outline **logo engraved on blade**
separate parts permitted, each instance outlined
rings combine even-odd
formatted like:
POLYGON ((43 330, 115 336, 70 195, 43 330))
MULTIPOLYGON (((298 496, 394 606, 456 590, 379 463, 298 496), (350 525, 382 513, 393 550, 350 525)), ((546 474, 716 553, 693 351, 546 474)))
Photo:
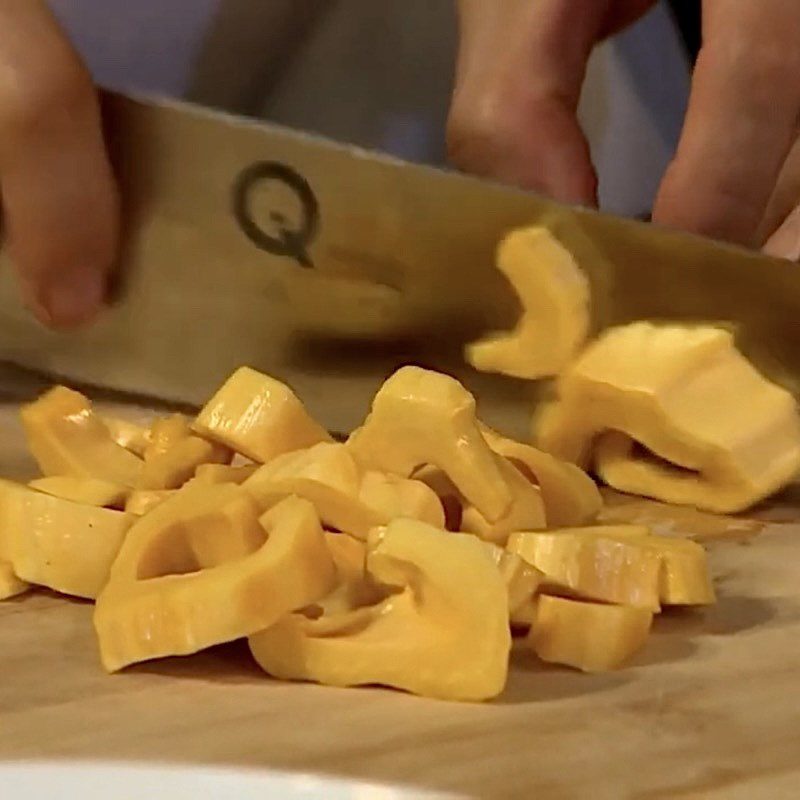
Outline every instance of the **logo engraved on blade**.
POLYGON ((233 188, 233 212, 239 226, 248 238, 259 248, 273 254, 293 258, 301 267, 310 268, 314 266, 307 249, 316 236, 319 225, 319 203, 307 180, 292 168, 279 162, 263 161, 248 166, 238 175, 233 188), (300 203, 300 215, 296 225, 292 226, 286 214, 279 210, 270 210, 269 217, 278 234, 268 233, 255 221, 252 203, 255 189, 271 182, 277 182, 289 188, 300 203))

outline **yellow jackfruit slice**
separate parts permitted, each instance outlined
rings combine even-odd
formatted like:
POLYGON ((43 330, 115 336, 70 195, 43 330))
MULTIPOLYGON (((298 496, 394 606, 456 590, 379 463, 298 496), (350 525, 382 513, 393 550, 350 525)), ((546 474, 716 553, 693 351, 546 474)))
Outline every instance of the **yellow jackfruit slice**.
POLYGON ((523 309, 521 317, 513 331, 494 333, 467 346, 464 357, 475 369, 486 372, 495 372, 520 378, 533 379, 556 375, 569 363, 586 339, 590 325, 590 285, 571 253, 544 227, 535 226, 516 230, 504 238, 498 247, 497 267, 508 279, 516 291, 523 309))
POLYGON ((545 576, 518 555, 487 542, 492 557, 506 585, 508 594, 508 607, 512 623, 515 615, 522 609, 533 604, 536 593, 545 576))
POLYGON ((133 519, 130 515, 117 511, 77 503, 42 493, 9 481, 0 481, 0 558, 10 563, 16 576, 30 583, 44 586, 65 594, 94 599, 106 583, 111 568, 133 519))
POLYGON ((205 463, 198 466, 193 480, 196 482, 209 484, 226 483, 232 483, 241 484, 255 473, 259 465, 252 464, 233 466, 222 464, 205 463))
POLYGON ((217 443, 213 443, 193 434, 188 422, 182 415, 177 414, 154 421, 151 427, 148 445, 144 452, 144 463, 138 484, 139 489, 150 490, 177 489, 193 477, 197 468, 204 464, 215 464, 228 465, 233 455, 230 449, 217 443))
POLYGON ((361 502, 383 514, 385 519, 384 525, 394 518, 403 517, 417 520, 438 528, 443 528, 445 523, 444 509, 436 493, 424 483, 417 480, 401 478, 395 475, 369 470, 362 474, 358 497, 361 502))
POLYGON ((125 503, 124 510, 128 513, 137 516, 142 516, 148 513, 163 502, 176 494, 180 490, 174 489, 160 490, 133 490, 129 495, 125 503))
POLYGON ((793 395, 763 378, 736 349, 730 333, 713 327, 656 326, 646 322, 609 330, 591 345, 559 380, 559 402, 543 411, 538 420, 538 441, 545 450, 585 467, 593 466, 601 478, 618 490, 721 513, 741 512, 789 483, 800 469, 800 418, 793 395))
POLYGON ((662 605, 709 605, 717 601, 707 562, 706 550, 699 544, 690 540, 663 536, 648 536, 641 540, 636 540, 637 545, 650 548, 660 556, 662 563, 659 594, 662 605))
POLYGON ((10 599, 23 593, 30 588, 30 584, 18 578, 13 571, 11 564, 8 562, 0 560, 0 601, 10 599))
POLYGON ((111 437, 116 443, 137 456, 142 457, 148 445, 150 432, 148 428, 121 418, 101 414, 100 419, 110 433, 111 437))
POLYGON ((372 538, 367 563, 368 573, 395 592, 377 605, 314 620, 297 614, 287 615, 274 626, 249 638, 251 651, 264 670, 277 678, 312 681, 335 686, 379 684, 430 697, 454 700, 486 700, 499 694, 505 685, 511 640, 508 623, 508 594, 503 579, 485 545, 470 535, 448 534, 416 521, 396 520, 372 538))
POLYGON ((143 464, 142 460, 115 442, 102 420, 94 414, 86 397, 63 386, 57 386, 32 403, 22 407, 21 417, 30 450, 44 476, 70 476, 96 478, 129 487, 137 485, 143 464))
POLYGON ((308 606, 325 596, 335 586, 336 572, 312 504, 300 498, 287 498, 261 517, 263 543, 251 552, 236 556, 236 551, 252 546, 250 525, 232 527, 243 532, 231 550, 231 525, 216 524, 228 503, 200 510, 193 498, 217 490, 236 495, 235 504, 253 509, 252 502, 241 488, 231 484, 211 487, 202 486, 184 490, 134 525, 113 568, 110 581, 98 599, 94 619, 103 665, 110 673, 133 663, 169 655, 186 655, 217 644, 244 637, 270 626, 290 611, 308 606))
POLYGON ((361 467, 409 477, 420 467, 430 463, 442 469, 457 487, 461 495, 489 522, 498 522, 511 507, 512 493, 501 471, 501 461, 487 445, 478 427, 474 397, 459 383, 449 376, 410 366, 401 368, 386 381, 374 398, 371 411, 363 426, 351 434, 347 446, 361 467))
POLYGON ((436 523, 443 523, 443 511, 437 512, 438 500, 426 486, 414 482, 367 472, 363 475, 345 444, 321 443, 308 449, 285 454, 264 465, 243 483, 243 487, 257 499, 262 508, 269 508, 284 497, 292 494, 303 497, 312 502, 325 525, 366 541, 370 529, 387 524, 402 509, 405 516, 424 515, 436 523))
POLYGON ((659 611, 661 560, 659 553, 650 548, 640 546, 637 540, 648 535, 647 529, 632 525, 636 532, 629 538, 617 533, 622 526, 614 526, 604 535, 602 529, 596 529, 588 535, 585 529, 562 530, 537 533, 515 533, 509 538, 508 549, 545 574, 543 590, 599 601, 643 608, 659 611))
POLYGON ((536 611, 527 640, 540 659, 548 662, 566 665, 588 672, 599 672, 612 670, 622 665, 645 643, 652 624, 653 614, 648 609, 625 606, 599 604, 543 595, 536 601, 536 611))
POLYGON ((309 447, 320 442, 327 442, 332 440, 325 430, 311 418, 298 398, 285 384, 246 366, 235 371, 198 415, 193 427, 204 437, 223 444, 257 462, 265 463, 284 453, 309 447))
POLYGON ((463 532, 473 533, 483 540, 504 546, 510 533, 522 530, 530 531, 546 527, 544 506, 539 487, 534 485, 523 475, 519 469, 507 460, 501 459, 498 464, 501 474, 512 494, 512 502, 506 513, 498 521, 490 522, 472 505, 465 504, 462 511, 461 528, 463 532))
POLYGON ((94 478, 83 478, 72 476, 51 476, 34 480, 29 482, 28 487, 44 493, 90 506, 119 508, 124 505, 130 492, 129 488, 112 482, 94 478))
POLYGON ((482 424, 481 429, 485 439, 493 451, 509 460, 532 482, 539 486, 548 527, 574 527, 588 524, 594 521, 602 506, 602 500, 598 487, 586 473, 574 464, 560 460, 541 450, 503 436, 482 424))
POLYGON ((367 544, 343 533, 324 532, 325 540, 336 568, 337 576, 336 586, 328 595, 302 611, 304 615, 314 619, 348 613, 360 608, 376 604, 388 594, 375 582, 367 572, 367 544))

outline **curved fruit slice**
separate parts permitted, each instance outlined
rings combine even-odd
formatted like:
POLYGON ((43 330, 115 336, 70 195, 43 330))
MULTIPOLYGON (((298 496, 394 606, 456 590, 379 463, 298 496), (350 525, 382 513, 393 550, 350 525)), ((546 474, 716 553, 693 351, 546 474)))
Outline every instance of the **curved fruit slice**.
POLYGON ((9 562, 18 577, 30 583, 44 586, 65 594, 94 599, 107 582, 110 570, 134 518, 122 512, 77 503, 45 494, 9 481, 0 481, 0 556, 9 562))
POLYGON ((253 475, 259 466, 254 464, 249 464, 238 466, 233 466, 225 464, 204 463, 197 467, 193 481, 208 484, 233 483, 241 485, 246 480, 253 475))
POLYGON ((646 609, 592 603, 542 595, 537 600, 535 614, 528 637, 529 645, 543 661, 571 666, 586 672, 599 672, 612 670, 620 666, 642 647, 646 640, 652 624, 653 614, 646 609))
POLYGON ((149 443, 149 430, 145 427, 121 418, 101 414, 100 419, 108 430, 112 438, 116 443, 137 456, 141 457, 149 443))
POLYGON ((323 523, 328 526, 365 540, 371 528, 385 524, 389 520, 378 510, 359 501, 361 474, 345 444, 321 443, 308 449, 285 454, 264 465, 245 481, 243 486, 257 501, 262 509, 268 509, 287 496, 294 495, 305 498, 313 504, 323 523))
POLYGON ((386 595, 386 591, 375 582, 367 572, 367 549, 365 543, 343 533, 324 532, 325 540, 336 568, 337 582, 335 587, 328 595, 302 611, 304 615, 314 619, 324 616, 329 617, 351 612, 380 602, 386 595))
POLYGON ((221 443, 259 463, 265 463, 281 454, 309 447, 320 442, 332 441, 327 432, 309 416, 302 403, 287 385, 248 367, 242 367, 233 373, 201 411, 194 424, 194 429, 208 439, 221 443))
POLYGON ((501 474, 512 494, 512 502, 506 513, 498 521, 490 522, 472 505, 465 504, 462 511, 461 530, 476 535, 486 541, 501 545, 505 544, 510 534, 518 531, 542 529, 546 527, 544 506, 539 487, 531 483, 516 466, 502 458, 499 464, 501 474))
POLYGON ((144 452, 144 463, 137 488, 144 490, 158 490, 177 489, 193 477, 197 468, 205 464, 227 465, 231 461, 233 453, 230 449, 217 443, 213 443, 193 434, 186 418, 179 414, 155 420, 151 426, 148 445, 144 452))
POLYGON ((587 467, 593 464, 599 476, 618 490, 721 513, 732 513, 746 509, 789 483, 800 469, 800 418, 793 395, 764 379, 736 349, 730 333, 713 327, 656 326, 646 322, 609 330, 591 345, 559 380, 559 401, 539 416, 538 439, 542 447, 557 456, 587 467))
POLYGON ((50 495, 86 505, 118 508, 124 505, 131 489, 115 483, 94 478, 83 478, 72 476, 51 476, 30 481, 28 487, 50 495))
POLYGON ((474 398, 459 382, 448 376, 409 365, 400 369, 389 378, 375 396, 370 413, 362 427, 351 434, 347 446, 361 467, 409 477, 421 466, 432 464, 443 470, 465 498, 488 522, 496 522, 510 509, 512 494, 501 471, 500 459, 489 448, 478 428, 474 398))
POLYGON ((481 429, 485 439, 494 452, 512 462, 530 481, 539 486, 545 510, 545 518, 549 527, 574 527, 588 524, 594 521, 602 506, 602 498, 594 481, 582 470, 574 464, 560 460, 541 450, 501 435, 483 424, 481 429))
POLYGON ((534 379, 558 374, 570 361, 585 341, 590 325, 590 291, 589 282, 572 255, 546 228, 536 226, 516 230, 504 238, 498 248, 497 267, 508 279, 516 291, 523 309, 521 317, 512 331, 494 333, 466 347, 465 359, 476 369, 486 372, 495 372, 519 378, 534 379))
POLYGON ((618 527, 591 529, 580 529, 514 534, 509 538, 508 549, 545 574, 543 589, 598 601, 644 608, 659 611, 661 563, 660 553, 638 544, 638 539, 647 536, 648 529, 630 525, 635 532, 629 537, 617 533, 618 527))
POLYGON ((335 686, 380 684, 431 697, 455 700, 486 700, 499 694, 505 685, 511 640, 508 624, 508 593, 504 582, 485 544, 468 535, 448 534, 415 521, 397 520, 370 541, 373 545, 367 561, 368 572, 384 586, 396 588, 394 593, 377 605, 313 621, 297 613, 283 618, 274 626, 250 638, 250 648, 259 664, 269 673, 279 678, 314 681, 335 686))
POLYGON ((321 443, 308 449, 285 454, 263 466, 242 484, 265 510, 292 493, 312 502, 325 525, 365 541, 372 528, 388 524, 393 517, 401 515, 411 517, 424 516, 426 520, 438 525, 443 524, 444 515, 437 497, 428 487, 418 482, 368 471, 363 475, 345 444, 321 443))
POLYGON ((129 487, 136 487, 142 468, 142 460, 115 442, 102 420, 95 415, 87 398, 63 386, 56 386, 33 403, 22 407, 21 418, 31 452, 45 476, 69 476, 97 478, 129 487))
MULTIPOLYGON (((206 508, 202 514, 194 498, 196 493, 208 495, 211 490, 235 490, 236 502, 248 506, 247 494, 233 484, 213 487, 202 486, 184 490, 143 518, 133 528, 113 568, 110 581, 98 600, 94 618, 103 666, 113 672, 129 664, 163 656, 189 654, 211 646, 247 636, 274 624, 286 613, 310 605, 325 596, 335 586, 335 569, 313 506, 301 498, 287 498, 261 517, 263 544, 239 558, 229 548, 230 528, 216 523, 226 504, 206 508)), ((249 546, 248 534, 238 540, 249 546)))

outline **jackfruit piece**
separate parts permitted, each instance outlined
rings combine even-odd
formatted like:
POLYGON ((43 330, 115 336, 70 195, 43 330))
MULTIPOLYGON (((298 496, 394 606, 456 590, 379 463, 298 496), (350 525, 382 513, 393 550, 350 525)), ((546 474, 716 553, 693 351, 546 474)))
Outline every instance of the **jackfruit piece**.
POLYGON ((544 579, 544 574, 529 564, 518 555, 487 542, 492 557, 506 585, 508 594, 508 609, 512 620, 519 610, 533 603, 536 594, 540 585, 544 579))
POLYGON ((512 493, 501 471, 502 462, 487 445, 478 427, 474 398, 459 382, 448 376, 408 365, 398 370, 383 385, 374 398, 371 411, 362 427, 352 433, 347 443, 348 448, 362 468, 409 477, 420 467, 430 464, 441 468, 458 488, 461 495, 489 522, 498 522, 511 507, 512 493))
POLYGON ((51 476, 33 480, 28 483, 28 487, 44 493, 90 506, 119 508, 123 506, 130 492, 129 488, 115 483, 94 478, 84 478, 72 476, 51 476))
POLYGON ((114 416, 101 415, 100 419, 108 430, 112 438, 116 443, 137 456, 142 457, 149 443, 149 428, 114 416))
POLYGON ((367 558, 366 543, 356 539, 347 534, 327 532, 323 535, 336 568, 337 582, 333 590, 321 600, 302 610, 303 614, 313 619, 317 619, 351 612, 363 607, 373 605, 381 601, 388 594, 369 575, 366 568, 367 558))
POLYGON ((284 453, 310 447, 318 443, 332 441, 327 432, 309 416, 300 400, 285 384, 247 367, 242 367, 234 372, 201 411, 194 423, 194 429, 204 437, 224 445, 258 463, 266 463, 284 453))
POLYGON ((64 594, 94 599, 106 583, 111 568, 133 519, 130 515, 117 511, 77 503, 42 493, 13 482, 0 480, 0 558, 10 563, 15 575, 29 583, 44 586, 64 594))
POLYGON ((518 295, 523 310, 515 328, 508 332, 496 332, 466 347, 465 358, 476 370, 499 373, 519 378, 534 379, 556 375, 568 364, 586 340, 590 325, 590 288, 588 280, 567 248, 546 228, 535 226, 515 230, 505 237, 498 247, 497 267, 506 276, 518 295))
POLYGON ((646 640, 652 624, 653 614, 648 609, 617 605, 606 605, 541 595, 536 602, 536 612, 528 637, 528 642, 538 657, 545 661, 570 666, 586 672, 599 672, 612 670, 620 666, 642 647, 646 640))
POLYGON ((689 606, 714 604, 716 600, 712 579, 708 568, 706 551, 700 544, 686 539, 651 535, 635 542, 640 546, 651 548, 660 556, 662 563, 659 592, 661 604, 671 606, 684 605, 689 606))
POLYGON ((282 501, 260 518, 261 532, 252 527, 255 504, 240 487, 231 484, 187 488, 133 525, 113 569, 109 583, 98 599, 94 619, 103 665, 110 673, 136 662, 171 655, 186 655, 217 644, 242 638, 272 625, 289 612, 310 605, 328 594, 335 584, 336 574, 316 513, 309 502, 295 496, 282 501), (230 506, 233 502, 247 524, 238 525, 220 524, 230 506), (212 493, 227 497, 215 503, 207 498, 212 493), (263 542, 250 551, 257 538, 263 542))
POLYGON ((198 466, 195 472, 194 481, 200 483, 210 484, 229 483, 241 484, 255 473, 259 465, 253 464, 249 464, 234 466, 223 464, 204 463, 198 466))
POLYGON ((69 476, 100 479, 129 487, 136 486, 142 467, 142 460, 115 442, 102 420, 95 415, 87 398, 63 386, 56 386, 34 402, 21 408, 21 418, 30 450, 44 476, 69 476))
POLYGON ((150 442, 144 453, 144 462, 137 489, 149 490, 177 489, 193 477, 197 468, 204 464, 228 465, 234 455, 229 448, 209 441, 193 434, 188 422, 181 414, 168 417, 155 420, 150 429, 150 442))
POLYGON ((444 528, 449 531, 456 532, 461 531, 463 512, 463 499, 457 488, 443 470, 432 465, 426 465, 413 472, 413 478, 429 487, 436 495, 443 509, 445 519, 444 528))
POLYGON ((589 524, 594 521, 602 506, 602 500, 598 487, 586 473, 574 464, 560 460, 541 450, 501 435, 483 424, 481 429, 485 439, 493 451, 507 459, 519 469, 530 481, 539 486, 548 527, 575 527, 589 524))
POLYGON ((242 484, 257 500, 263 509, 269 508, 281 499, 292 494, 303 497, 312 502, 325 525, 365 541, 372 528, 384 525, 401 512, 406 516, 413 517, 418 514, 437 524, 443 522, 443 512, 437 508, 438 500, 428 488, 416 482, 367 472, 361 472, 345 444, 321 443, 308 449, 285 454, 263 466, 242 484))
POLYGON ((730 333, 713 327, 656 326, 649 323, 637 323, 607 331, 593 343, 560 378, 558 402, 541 413, 537 421, 538 440, 543 449, 586 468, 593 466, 602 479, 618 490, 719 513, 732 513, 744 510, 788 484, 800 470, 800 417, 792 394, 764 379, 736 349, 730 333))
POLYGON ((137 516, 142 516, 148 513, 163 502, 176 494, 180 490, 174 489, 160 490, 133 490, 129 495, 126 501, 124 509, 127 513, 137 516))
POLYGON ((518 468, 505 459, 501 459, 498 464, 501 474, 512 494, 512 502, 507 512, 497 521, 489 523, 473 505, 465 504, 462 512, 461 531, 474 534, 486 541, 501 545, 505 544, 510 534, 518 531, 542 529, 546 527, 544 506, 539 487, 532 484, 518 468))
POLYGON ((448 534, 414 520, 396 520, 371 537, 367 566, 370 576, 394 592, 378 604, 315 620, 296 614, 285 616, 275 625, 249 638, 251 652, 265 671, 278 678, 308 680, 334 686, 379 684, 430 697, 454 700, 486 700, 499 694, 505 685, 511 640, 508 623, 508 596, 506 586, 485 544, 468 535, 448 534))
POLYGON ((385 524, 395 518, 403 517, 417 520, 438 528, 443 528, 445 523, 444 509, 437 495, 429 486, 418 480, 401 478, 395 475, 369 470, 363 473, 359 489, 359 501, 381 512, 385 518, 385 524))
POLYGON ((546 575, 542 590, 598 601, 644 608, 655 611, 660 610, 659 599, 662 561, 659 553, 650 548, 639 546, 639 540, 648 534, 647 529, 637 526, 627 526, 637 530, 628 537, 617 532, 625 526, 612 526, 605 534, 602 529, 567 529, 537 533, 514 533, 509 539, 507 547, 546 575))

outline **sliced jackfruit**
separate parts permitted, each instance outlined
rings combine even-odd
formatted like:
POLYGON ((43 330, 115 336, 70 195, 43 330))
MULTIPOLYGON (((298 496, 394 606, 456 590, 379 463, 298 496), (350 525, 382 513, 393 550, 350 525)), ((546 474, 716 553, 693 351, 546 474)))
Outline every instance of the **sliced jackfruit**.
POLYGON ((94 599, 107 582, 110 570, 134 518, 122 512, 82 504, 45 494, 9 481, 0 481, 0 536, 3 560, 8 561, 19 578, 33 584, 44 586, 65 594, 94 599))
POLYGON ((465 359, 476 369, 486 372, 495 372, 519 378, 534 379, 558 374, 570 361, 585 341, 590 325, 590 289, 588 280, 567 248, 547 228, 537 226, 515 230, 504 238, 498 248, 497 267, 508 279, 516 291, 523 309, 521 317, 513 331, 494 333, 466 347, 465 359))
POLYGON ((649 323, 637 323, 607 331, 593 343, 559 379, 559 401, 541 414, 537 422, 539 444, 554 455, 594 469, 602 479, 618 490, 721 513, 732 513, 746 509, 789 483, 800 469, 800 417, 792 394, 766 380, 736 349, 730 333, 713 327, 656 326, 649 323))
POLYGON ((112 482, 94 478, 84 478, 72 476, 52 476, 33 480, 28 483, 29 487, 38 491, 82 504, 103 507, 119 508, 123 506, 130 492, 129 488, 112 482))
POLYGON ((508 623, 508 593, 502 577, 485 545, 469 535, 447 534, 417 521, 397 520, 373 537, 366 567, 375 580, 394 591, 379 604, 313 620, 298 614, 288 615, 270 628, 250 638, 250 648, 259 664, 271 675, 285 679, 313 681, 334 686, 380 684, 431 697, 455 700, 486 700, 499 694, 505 685, 511 640, 508 623))
POLYGON ((228 504, 202 510, 187 500, 186 494, 234 490, 236 504, 254 506, 242 488, 232 485, 187 488, 133 525, 95 610, 94 622, 104 667, 111 673, 135 662, 171 655, 184 655, 255 633, 276 623, 284 614, 322 599, 335 585, 336 572, 313 506, 302 498, 287 498, 261 517, 263 543, 250 553, 235 555, 252 544, 249 523, 231 550, 229 527, 212 523, 228 504))
POLYGON ((130 487, 136 486, 142 469, 142 460, 116 442, 101 419, 95 415, 87 398, 63 386, 57 386, 32 403, 22 407, 21 417, 30 450, 44 476, 69 476, 95 478, 130 487))
POLYGON ((263 466, 242 484, 257 500, 263 509, 269 508, 281 499, 292 494, 306 498, 313 503, 325 525, 365 541, 371 529, 387 524, 394 516, 422 517, 435 524, 443 524, 444 516, 437 498, 428 487, 417 482, 368 471, 364 473, 360 470, 350 451, 344 444, 320 443, 308 449, 285 454, 263 466))
POLYGON ((280 454, 309 447, 320 442, 332 441, 327 432, 311 418, 298 398, 285 384, 247 367, 242 367, 234 372, 201 411, 194 424, 194 429, 204 437, 224 445, 256 462, 266 463, 280 454))
POLYGON ((544 661, 570 666, 586 672, 599 672, 612 670, 620 666, 642 647, 646 640, 652 624, 653 613, 644 608, 586 602, 551 596, 541 595, 537 598, 535 615, 527 639, 535 653, 544 661))
POLYGON ((512 534, 508 542, 508 550, 516 553, 544 574, 543 590, 604 602, 638 607, 658 611, 660 607, 661 556, 655 550, 640 546, 637 540, 648 535, 647 529, 629 525, 635 531, 629 538, 617 532, 624 526, 614 527, 604 530, 580 529, 512 534))
POLYGON ((502 463, 486 443, 478 427, 474 397, 460 384, 449 376, 415 367, 403 367, 390 377, 375 396, 370 413, 363 426, 351 434, 347 446, 361 467, 409 477, 420 467, 431 464, 443 470, 466 500, 490 523, 499 521, 512 505, 512 493, 501 471, 502 463))
POLYGON ((531 482, 539 486, 548 527, 571 527, 591 524, 602 507, 602 499, 599 490, 593 480, 582 470, 572 463, 560 460, 541 450, 503 436, 483 424, 480 429, 493 451, 511 461, 531 482))

